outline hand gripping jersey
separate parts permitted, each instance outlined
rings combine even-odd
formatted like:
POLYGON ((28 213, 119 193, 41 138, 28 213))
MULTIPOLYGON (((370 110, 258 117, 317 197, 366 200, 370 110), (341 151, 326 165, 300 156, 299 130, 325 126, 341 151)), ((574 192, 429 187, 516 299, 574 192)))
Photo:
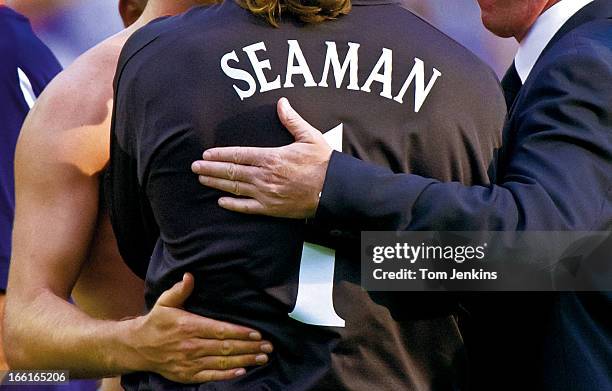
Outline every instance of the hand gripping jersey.
POLYGON ((276 113, 276 100, 285 95, 299 112, 323 133, 335 149, 393 169, 466 184, 488 184, 505 114, 503 97, 494 74, 463 48, 408 11, 383 0, 356 0, 350 14, 322 24, 306 25, 285 15, 279 28, 273 28, 232 1, 155 22, 134 35, 124 49, 118 66, 110 164, 105 185, 113 225, 123 257, 146 281, 148 307, 188 271, 196 276, 196 288, 185 309, 201 315, 255 327, 274 343, 275 350, 266 366, 250 369, 241 379, 197 385, 178 385, 151 373, 136 373, 123 378, 127 390, 404 390, 459 389, 464 385, 465 367, 462 342, 453 314, 452 297, 429 294, 370 294, 360 287, 359 233, 331 229, 302 221, 232 213, 216 206, 221 193, 201 186, 189 167, 206 149, 217 146, 280 146, 293 142, 289 133, 281 126, 276 113))
POLYGON ((27 19, 5 6, 0 6, 0 290, 6 290, 9 262, 11 250, 11 236, 14 214, 14 156, 18 135, 27 114, 38 96, 54 76, 61 71, 61 66, 47 47, 35 36, 27 19))

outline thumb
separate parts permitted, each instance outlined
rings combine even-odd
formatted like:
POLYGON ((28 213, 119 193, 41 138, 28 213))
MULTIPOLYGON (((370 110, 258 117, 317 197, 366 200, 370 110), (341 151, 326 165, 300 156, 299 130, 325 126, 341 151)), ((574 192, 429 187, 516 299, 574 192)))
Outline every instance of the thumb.
POLYGON ((297 142, 313 142, 314 138, 322 136, 320 132, 306 121, 293 109, 288 100, 288 99, 284 97, 278 100, 277 109, 278 115, 281 122, 294 137, 297 142))
POLYGON ((194 280, 193 276, 189 273, 184 273, 182 281, 177 283, 171 288, 162 293, 162 294, 157 301, 156 305, 168 307, 181 308, 186 300, 190 296, 193 291, 194 287, 194 280))

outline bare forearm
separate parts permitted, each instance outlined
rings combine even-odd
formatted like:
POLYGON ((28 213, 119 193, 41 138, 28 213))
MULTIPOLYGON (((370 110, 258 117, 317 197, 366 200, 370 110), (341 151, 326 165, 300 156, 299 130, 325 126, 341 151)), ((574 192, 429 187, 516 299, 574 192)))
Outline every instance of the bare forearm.
POLYGON ((13 369, 64 369, 70 371, 71 377, 82 378, 96 378, 116 375, 137 370, 137 365, 129 360, 133 356, 127 344, 127 337, 130 321, 103 321, 90 318, 75 306, 49 291, 42 291, 30 302, 11 297, 10 290, 7 302, 5 339, 9 363, 13 369))

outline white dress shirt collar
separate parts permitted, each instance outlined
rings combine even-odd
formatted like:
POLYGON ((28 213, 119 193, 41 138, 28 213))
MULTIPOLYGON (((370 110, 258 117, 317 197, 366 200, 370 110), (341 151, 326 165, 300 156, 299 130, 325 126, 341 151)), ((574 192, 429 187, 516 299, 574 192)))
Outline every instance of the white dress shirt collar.
POLYGON ((536 21, 520 44, 518 51, 515 57, 515 64, 517 72, 523 84, 525 82, 538 59, 545 48, 554 36, 569 19, 593 0, 561 0, 543 13, 536 21))

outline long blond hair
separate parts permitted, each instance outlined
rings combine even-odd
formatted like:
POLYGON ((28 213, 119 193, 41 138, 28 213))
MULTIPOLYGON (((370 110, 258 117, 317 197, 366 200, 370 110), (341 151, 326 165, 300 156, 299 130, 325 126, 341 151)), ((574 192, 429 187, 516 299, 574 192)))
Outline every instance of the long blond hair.
POLYGON ((351 9, 351 0, 312 0, 308 1, 302 0, 236 0, 240 6, 248 10, 255 15, 263 17, 267 22, 273 26, 277 27, 282 14, 288 14, 293 16, 306 23, 317 23, 338 18, 338 17, 349 13, 351 9))

